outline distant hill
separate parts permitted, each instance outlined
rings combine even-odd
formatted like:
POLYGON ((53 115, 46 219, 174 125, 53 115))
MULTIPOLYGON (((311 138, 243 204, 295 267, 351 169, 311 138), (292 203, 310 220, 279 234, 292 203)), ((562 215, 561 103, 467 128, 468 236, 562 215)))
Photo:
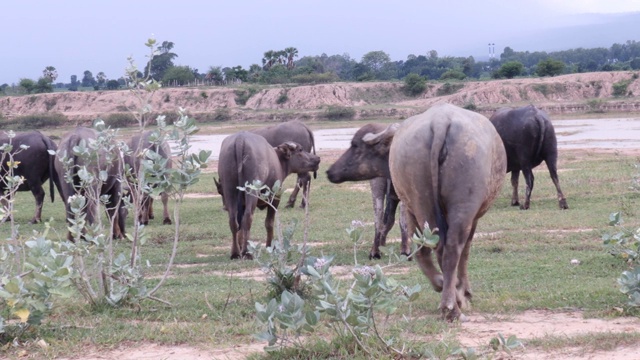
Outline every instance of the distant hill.
MULTIPOLYGON (((600 47, 609 48, 616 43, 622 44, 629 40, 640 41, 640 12, 635 13, 615 14, 592 14, 576 15, 571 22, 576 25, 563 26, 547 30, 525 33, 516 38, 507 34, 500 39, 488 39, 495 43, 495 53, 498 58, 505 47, 509 46, 515 51, 527 51, 531 52, 540 51, 550 52, 580 48, 595 48, 600 47)), ((468 56, 470 50, 476 60, 488 61, 488 48, 485 43, 470 49, 460 50, 460 56, 468 56)))

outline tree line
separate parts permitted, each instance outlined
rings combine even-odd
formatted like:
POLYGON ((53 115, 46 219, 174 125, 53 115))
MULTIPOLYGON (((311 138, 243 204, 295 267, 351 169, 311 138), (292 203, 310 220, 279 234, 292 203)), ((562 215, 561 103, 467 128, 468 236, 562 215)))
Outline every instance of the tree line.
MULTIPOLYGON (((154 80, 162 82, 166 86, 182 86, 190 84, 221 85, 240 83, 272 84, 291 83, 322 83, 340 81, 385 81, 406 79, 408 75, 417 76, 425 80, 458 80, 510 78, 525 76, 554 76, 564 74, 599 71, 640 70, 640 42, 630 40, 623 44, 614 44, 608 48, 579 48, 553 52, 537 51, 516 51, 509 46, 505 47, 499 57, 477 62, 473 56, 464 57, 440 56, 435 49, 423 55, 409 55, 406 60, 393 61, 387 53, 381 50, 367 52, 359 61, 346 54, 329 55, 325 54, 299 57, 298 49, 290 46, 282 50, 266 50, 261 59, 246 69, 239 65, 231 67, 211 66, 205 73, 187 65, 177 65, 173 62, 178 56, 174 50, 175 44, 169 40, 157 45, 156 52, 139 76, 150 75, 154 80)), ((72 91, 114 89, 125 87, 128 81, 125 77, 110 79, 101 71, 94 76, 90 70, 84 71, 82 79, 73 74, 68 83, 56 82, 57 74, 55 67, 47 66, 38 80, 21 79, 17 85, 11 86, 4 84, 0 85, 0 94, 11 95, 51 92, 56 88, 72 91)))

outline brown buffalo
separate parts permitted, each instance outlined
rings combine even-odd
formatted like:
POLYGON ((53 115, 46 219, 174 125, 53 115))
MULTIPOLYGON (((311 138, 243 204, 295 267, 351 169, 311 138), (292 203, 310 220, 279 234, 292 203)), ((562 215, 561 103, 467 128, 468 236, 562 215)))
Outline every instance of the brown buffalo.
POLYGON ((228 212, 230 229, 232 234, 231 259, 235 259, 241 257, 250 258, 247 248, 255 208, 263 209, 268 208, 265 223, 267 234, 266 246, 271 246, 275 213, 279 203, 279 198, 274 200, 271 207, 263 201, 245 192, 240 191, 237 187, 243 187, 247 183, 252 183, 256 180, 272 188, 276 181, 283 182, 287 175, 294 173, 317 171, 321 159, 314 154, 304 151, 300 144, 289 142, 284 143, 274 148, 263 137, 250 132, 243 131, 226 137, 221 145, 218 165, 219 183, 222 196, 228 212))
POLYGON ((511 182, 513 190, 511 203, 514 207, 519 205, 518 189, 519 175, 521 170, 526 182, 525 202, 519 207, 524 210, 529 209, 531 195, 534 185, 534 176, 532 170, 544 160, 556 189, 560 209, 568 209, 567 201, 561 190, 557 173, 557 142, 554 128, 546 113, 530 105, 519 108, 502 108, 495 112, 490 119, 501 137, 504 144, 507 156, 507 172, 511 172, 511 182))
MULTIPOLYGON (((275 147, 286 142, 295 142, 301 145, 304 151, 316 153, 313 133, 306 125, 299 121, 295 120, 276 125, 252 130, 250 131, 264 137, 271 146, 275 147)), ((309 172, 299 172, 297 178, 296 185, 286 205, 289 208, 294 206, 300 187, 303 191, 303 196, 300 207, 304 208, 307 202, 307 198, 309 194, 311 178, 309 172)), ((318 176, 314 171, 314 179, 318 176)))
MULTIPOLYGON (((91 128, 77 127, 63 136, 60 143, 55 162, 55 175, 60 181, 60 193, 65 203, 67 220, 72 216, 68 199, 76 193, 85 196, 87 201, 86 210, 86 220, 88 224, 93 224, 96 220, 98 205, 96 196, 108 196, 106 206, 109 217, 116 220, 113 225, 112 234, 114 238, 120 238, 124 236, 126 211, 121 203, 121 197, 122 165, 119 151, 115 150, 111 152, 99 151, 97 158, 86 159, 74 151, 74 147, 85 147, 92 148, 97 139, 97 132, 91 128), (95 178, 92 184, 86 189, 80 189, 81 180, 77 172, 85 170, 95 178), (106 173, 106 178, 103 182, 98 180, 101 172, 106 173)), ((72 236, 69 232, 68 239, 73 240, 72 236)))
MULTIPOLYGON (((58 146, 48 137, 37 131, 30 132, 18 133, 10 140, 7 135, 0 135, 0 144, 7 144, 11 143, 12 147, 11 153, 14 161, 18 165, 13 170, 13 175, 23 177, 25 181, 18 187, 17 191, 31 191, 36 201, 36 205, 34 217, 28 222, 32 224, 40 222, 42 209, 45 196, 45 192, 42 186, 49 178, 49 189, 51 201, 54 202, 54 184, 57 182, 53 175, 54 156, 49 151, 56 151, 58 146), (23 146, 29 146, 25 149, 22 149, 23 146)), ((8 152, 3 159, 0 169, 0 177, 4 178, 8 173, 7 163, 9 160, 8 152)), ((6 184, 3 180, 0 184, 0 190, 4 194, 8 190, 6 184)))
MULTIPOLYGON (((386 245, 386 238, 395 223, 395 215, 399 202, 391 181, 388 158, 392 136, 386 136, 395 132, 397 124, 390 126, 374 123, 365 125, 354 134, 350 147, 327 171, 328 179, 334 183, 340 183, 346 181, 355 181, 370 180, 375 218, 375 232, 373 245, 368 258, 381 259, 379 247, 386 245)), ((401 254, 410 255, 410 251, 404 216, 401 209, 400 223, 401 237, 401 254)))
MULTIPOLYGON (((138 181, 141 161, 146 160, 147 150, 150 150, 164 159, 164 167, 168 168, 172 168, 171 155, 171 149, 166 141, 157 139, 158 132, 150 130, 134 136, 130 140, 128 145, 131 153, 124 156, 125 163, 130 167, 133 178, 131 182, 135 186, 138 181)), ((147 193, 143 192, 139 214, 139 222, 144 225, 148 225, 149 219, 154 219, 153 208, 153 197, 147 193)), ((160 193, 163 206, 163 224, 172 224, 168 209, 168 201, 169 195, 165 192, 160 193)), ((137 191, 132 192, 137 194, 137 191)))
POLYGON ((485 214, 499 192, 506 173, 506 155, 499 135, 489 121, 482 115, 448 104, 440 104, 432 107, 424 113, 406 119, 397 130, 390 147, 389 162, 391 177, 398 196, 406 207, 408 231, 412 235, 416 230, 421 231, 426 224, 437 231, 440 239, 436 248, 437 260, 442 273, 437 270, 432 260, 430 247, 422 247, 416 254, 418 264, 436 291, 442 291, 440 307, 444 318, 450 321, 457 319, 465 320, 460 308, 465 308, 471 297, 471 290, 467 272, 467 262, 473 237, 479 218, 485 214))

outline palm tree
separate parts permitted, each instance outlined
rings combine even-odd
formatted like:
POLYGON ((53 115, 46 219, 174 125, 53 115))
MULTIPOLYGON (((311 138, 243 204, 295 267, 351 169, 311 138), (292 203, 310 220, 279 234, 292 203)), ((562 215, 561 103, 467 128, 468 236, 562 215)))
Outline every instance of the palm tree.
POLYGON ((294 58, 299 56, 298 55, 298 50, 294 47, 288 47, 283 51, 286 53, 287 61, 287 69, 291 70, 295 67, 294 58))
POLYGON ((265 70, 269 70, 274 64, 277 58, 276 56, 276 52, 272 50, 270 50, 265 52, 262 61, 263 66, 265 70))
POLYGON ((43 71, 43 77, 48 80, 52 83, 57 79, 58 75, 56 68, 52 66, 47 66, 43 71))
POLYGON ((222 71, 220 66, 211 66, 208 71, 205 77, 208 80, 212 81, 216 84, 220 84, 222 83, 224 79, 222 71))

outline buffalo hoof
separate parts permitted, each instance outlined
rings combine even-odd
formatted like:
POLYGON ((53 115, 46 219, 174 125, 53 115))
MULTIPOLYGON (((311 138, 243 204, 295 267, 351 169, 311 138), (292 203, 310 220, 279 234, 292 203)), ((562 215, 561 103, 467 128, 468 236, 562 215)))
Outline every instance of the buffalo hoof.
POLYGON ((529 208, 529 206, 527 205, 521 205, 520 208, 520 210, 528 210, 529 208))
POLYGON ((379 252, 377 253, 370 253, 369 258, 369 260, 377 259, 381 259, 382 258, 380 253, 379 252))
POLYGON ((569 209, 568 205, 566 201, 566 199, 562 199, 559 201, 559 205, 560 209, 564 210, 569 209))
POLYGON ((41 222, 41 220, 39 219, 33 219, 28 222, 30 224, 36 224, 41 222))
POLYGON ((401 252, 401 255, 405 255, 407 257, 407 261, 412 261, 413 259, 411 255, 411 253, 403 252, 401 252))
POLYGON ((149 217, 149 219, 153 220, 155 218, 153 214, 152 213, 149 217))
POLYGON ((238 254, 231 254, 230 258, 231 260, 235 260, 240 258, 240 255, 238 254))
POLYGON ((171 219, 167 218, 166 217, 163 221, 163 224, 166 225, 171 225, 172 223, 171 219))
POLYGON ((519 201, 512 201, 511 204, 511 206, 518 206, 520 205, 519 201))
POLYGON ((245 260, 253 260, 253 256, 251 254, 247 253, 244 253, 242 259, 245 260))
POLYGON ((293 208, 295 204, 290 202, 288 202, 285 207, 288 208, 293 208))

